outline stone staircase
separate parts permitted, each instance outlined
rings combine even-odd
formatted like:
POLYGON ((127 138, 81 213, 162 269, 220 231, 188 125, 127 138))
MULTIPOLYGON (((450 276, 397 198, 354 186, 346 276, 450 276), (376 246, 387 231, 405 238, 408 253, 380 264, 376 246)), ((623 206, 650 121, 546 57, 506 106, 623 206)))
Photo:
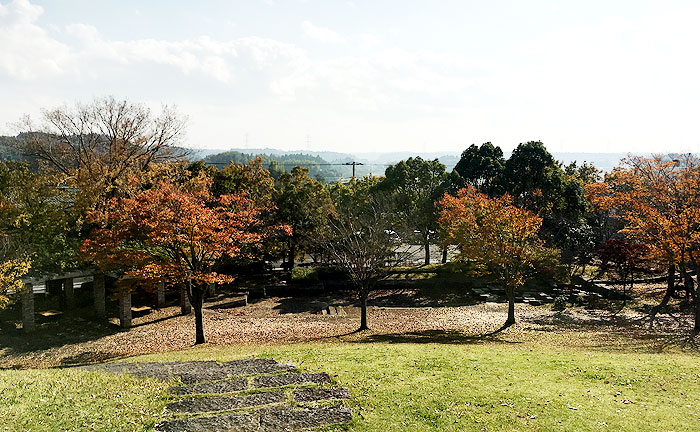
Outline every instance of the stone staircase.
POLYGON ((167 405, 164 415, 164 420, 156 425, 156 430, 163 432, 210 431, 254 431, 258 432, 290 431, 352 421, 352 411, 343 405, 343 400, 350 399, 349 389, 331 387, 331 377, 326 373, 300 373, 294 365, 263 358, 250 358, 220 363, 211 361, 152 363, 119 363, 91 366, 85 368, 113 373, 128 373, 141 377, 149 377, 167 381, 179 380, 181 384, 170 388, 169 393, 176 399, 167 405))

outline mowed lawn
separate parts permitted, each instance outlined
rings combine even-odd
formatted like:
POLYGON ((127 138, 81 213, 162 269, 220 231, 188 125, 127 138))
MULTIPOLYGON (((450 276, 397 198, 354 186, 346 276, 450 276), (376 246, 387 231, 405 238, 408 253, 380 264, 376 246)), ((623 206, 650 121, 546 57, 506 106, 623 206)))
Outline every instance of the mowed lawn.
MULTIPOLYGON (((592 352, 498 343, 389 343, 329 342, 270 346, 208 347, 177 352, 137 357, 132 361, 227 360, 251 356, 270 356, 279 361, 293 362, 305 370, 330 372, 337 384, 351 388, 352 400, 348 403, 356 418, 349 426, 333 427, 329 430, 378 431, 620 431, 700 431, 700 356, 684 354, 647 354, 592 352)), ((167 401, 165 383, 70 369, 0 371, 0 430, 16 431, 93 430, 127 431, 150 430, 157 421, 167 401)))

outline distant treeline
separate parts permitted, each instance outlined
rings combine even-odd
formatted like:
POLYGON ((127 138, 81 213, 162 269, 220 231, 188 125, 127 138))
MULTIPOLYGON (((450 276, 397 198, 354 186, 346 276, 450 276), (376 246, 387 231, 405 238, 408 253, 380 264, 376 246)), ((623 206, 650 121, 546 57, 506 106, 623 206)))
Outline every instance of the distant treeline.
POLYGON ((0 160, 9 160, 13 161, 18 160, 24 160, 20 152, 18 150, 16 144, 18 137, 0 136, 0 160))
POLYGON ((250 154, 237 151, 230 151, 207 156, 203 159, 205 163, 216 166, 220 168, 231 163, 238 164, 245 164, 259 156, 262 156, 264 160, 264 165, 275 179, 281 174, 289 171, 296 166, 300 166, 309 170, 309 175, 323 182, 333 182, 349 176, 344 176, 340 168, 346 168, 337 163, 331 163, 318 156, 313 156, 299 153, 295 154, 250 154))

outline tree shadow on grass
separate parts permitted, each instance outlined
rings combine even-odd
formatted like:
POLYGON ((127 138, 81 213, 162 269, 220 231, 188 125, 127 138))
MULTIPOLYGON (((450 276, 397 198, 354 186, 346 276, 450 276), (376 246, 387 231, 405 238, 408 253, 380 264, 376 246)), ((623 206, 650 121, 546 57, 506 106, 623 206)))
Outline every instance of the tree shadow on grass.
POLYGON ((475 344, 485 342, 494 342, 513 345, 521 344, 524 342, 503 339, 499 336, 505 328, 499 328, 498 330, 484 334, 478 335, 471 335, 456 331, 432 330, 428 330, 416 332, 377 334, 369 334, 362 332, 354 332, 343 336, 354 336, 351 338, 342 340, 352 343, 414 343, 459 344, 475 344))

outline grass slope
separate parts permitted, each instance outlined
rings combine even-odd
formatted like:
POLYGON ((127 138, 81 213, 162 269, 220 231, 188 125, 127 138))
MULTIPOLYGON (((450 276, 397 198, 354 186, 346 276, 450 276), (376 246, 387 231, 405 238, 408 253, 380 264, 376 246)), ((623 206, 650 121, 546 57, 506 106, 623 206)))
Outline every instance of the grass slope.
POLYGON ((165 405, 165 391, 167 384, 148 379, 138 379, 127 376, 113 376, 98 372, 83 371, 75 369, 46 369, 42 370, 9 370, 0 372, 0 430, 7 431, 137 431, 150 430, 157 421, 165 405))
MULTIPOLYGON (((349 387, 353 397, 350 403, 357 419, 349 426, 331 428, 358 431, 398 430, 413 431, 562 431, 693 431, 700 430, 700 363, 697 356, 678 354, 651 354, 588 352, 540 347, 525 350, 522 345, 488 344, 474 345, 466 344, 362 343, 342 342, 253 347, 214 347, 138 357, 135 361, 226 360, 253 355, 273 357, 278 360, 294 362, 306 370, 330 372, 338 384, 349 387)), ((5 419, 4 430, 148 430, 156 421, 165 403, 164 385, 153 381, 69 369, 0 371, 0 418, 5 419)))

